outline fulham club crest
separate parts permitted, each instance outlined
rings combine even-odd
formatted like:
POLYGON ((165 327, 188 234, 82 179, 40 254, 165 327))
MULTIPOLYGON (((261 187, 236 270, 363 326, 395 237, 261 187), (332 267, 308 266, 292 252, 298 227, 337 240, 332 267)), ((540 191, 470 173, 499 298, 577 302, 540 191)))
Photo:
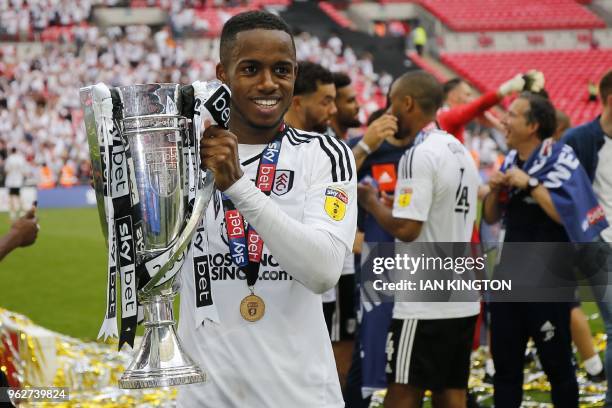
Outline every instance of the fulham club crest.
POLYGON ((291 190, 293 183, 294 175, 294 171, 291 170, 277 169, 275 173, 275 178, 272 191, 275 195, 280 196, 285 194, 291 190))

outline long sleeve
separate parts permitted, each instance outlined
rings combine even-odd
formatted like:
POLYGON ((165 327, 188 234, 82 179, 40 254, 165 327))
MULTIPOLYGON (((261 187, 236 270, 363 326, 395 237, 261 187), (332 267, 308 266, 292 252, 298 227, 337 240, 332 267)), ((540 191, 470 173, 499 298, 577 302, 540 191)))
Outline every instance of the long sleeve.
POLYGON ((452 134, 462 142, 463 142, 463 138, 460 134, 461 131, 466 124, 480 115, 498 103, 500 99, 497 94, 497 91, 490 91, 481 96, 470 103, 438 112, 437 119, 439 124, 442 129, 452 134))
MULTIPOLYGON (((308 221, 301 222, 292 218, 281 210, 270 198, 260 191, 248 177, 244 176, 224 192, 243 216, 255 229, 280 265, 297 280, 315 293, 322 293, 334 286, 339 279, 346 251, 351 249, 343 239, 328 230, 308 221)), ((347 223, 356 224, 356 204, 353 195, 353 201, 347 211, 347 223)))

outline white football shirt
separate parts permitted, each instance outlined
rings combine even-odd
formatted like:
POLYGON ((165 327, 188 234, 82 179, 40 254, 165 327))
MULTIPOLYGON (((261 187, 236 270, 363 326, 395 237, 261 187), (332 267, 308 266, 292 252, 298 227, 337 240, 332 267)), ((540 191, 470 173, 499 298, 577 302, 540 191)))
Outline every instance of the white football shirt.
MULTIPOLYGON (((406 152, 398 165, 398 180, 396 185, 393 210, 393 217, 422 221, 423 225, 420 234, 414 242, 470 242, 477 209, 477 191, 479 183, 478 173, 474 162, 468 150, 453 136, 443 131, 436 129, 427 132, 424 140, 406 152)), ((479 302, 397 302, 394 307, 394 319, 437 319, 473 316, 479 313, 480 307, 479 302)))
POLYGON ((597 196, 599 202, 603 208, 608 222, 611 225, 602 232, 601 235, 606 242, 612 242, 612 137, 605 136, 603 145, 598 152, 598 163, 593 184, 593 188, 597 196))
MULTIPOLYGON (((181 273, 181 293, 179 335, 187 351, 209 375, 209 383, 179 387, 178 407, 242 408, 246 407, 279 408, 290 407, 335 408, 344 406, 331 344, 324 319, 321 294, 316 294, 292 277, 292 270, 286 270, 264 246, 255 293, 265 301, 265 313, 262 319, 252 323, 244 320, 239 311, 240 302, 249 292, 244 274, 232 262, 228 247, 223 208, 218 192, 206 210, 205 218, 209 249, 207 269, 211 280, 212 296, 219 313, 219 324, 207 320, 202 324, 196 324, 194 316, 194 275, 192 266, 185 264, 181 273)), ((356 176, 354 160, 348 148, 342 141, 289 128, 283 140, 271 197, 273 202, 292 218, 306 225, 328 232, 340 241, 342 257, 351 250, 356 230, 356 176)), ((239 145, 239 154, 243 170, 250 179, 255 179, 260 156, 265 146, 239 145)), ((278 236, 277 240, 286 241, 288 237, 278 236)), ((312 260, 312 268, 316 268, 316 259, 312 260)))

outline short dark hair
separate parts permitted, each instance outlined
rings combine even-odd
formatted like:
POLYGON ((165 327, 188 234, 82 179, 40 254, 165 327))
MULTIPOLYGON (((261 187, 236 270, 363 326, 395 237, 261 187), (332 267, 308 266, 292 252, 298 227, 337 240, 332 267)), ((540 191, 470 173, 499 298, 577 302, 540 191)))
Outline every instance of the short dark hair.
POLYGON ((257 10, 254 11, 249 11, 237 14, 229 19, 223 26, 220 38, 220 61, 225 66, 229 61, 231 51, 234 47, 234 43, 238 33, 245 31, 258 29, 283 31, 290 34, 294 50, 295 52, 295 45, 290 28, 282 18, 271 13, 257 10))
POLYGON ((599 87, 599 93, 601 100, 604 105, 607 103, 607 98, 611 93, 612 95, 612 70, 610 70, 603 76, 600 82, 599 87))
POLYGON ((519 97, 528 101, 530 106, 528 111, 525 114, 526 119, 528 124, 534 123, 538 123, 538 136, 541 141, 553 135, 556 129, 557 122, 555 109, 551 102, 546 98, 540 95, 529 92, 522 92, 519 97))
POLYGON ((332 75, 333 77, 333 81, 335 85, 336 89, 343 88, 352 84, 351 78, 345 73, 343 72, 333 72, 332 75))
POLYGON ((446 99, 449 93, 462 83, 466 82, 461 78, 454 78, 445 82, 442 86, 443 91, 444 99, 446 99))
POLYGON ((331 84, 335 82, 331 72, 319 64, 308 61, 300 61, 298 64, 298 71, 294 88, 294 95, 303 95, 316 92, 319 84, 331 84))
POLYGON ((414 70, 406 73, 399 77, 396 82, 401 96, 409 95, 415 100, 417 104, 425 114, 430 115, 435 114, 442 104, 443 100, 443 96, 442 87, 433 75, 422 70, 414 70))

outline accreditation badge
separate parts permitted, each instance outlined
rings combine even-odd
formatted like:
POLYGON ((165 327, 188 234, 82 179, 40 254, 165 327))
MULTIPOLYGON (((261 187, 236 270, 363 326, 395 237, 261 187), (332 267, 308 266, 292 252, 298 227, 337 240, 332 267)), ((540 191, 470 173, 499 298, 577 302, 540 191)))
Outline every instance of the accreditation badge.
POLYGON ((324 207, 326 212, 332 219, 336 221, 340 221, 344 218, 346 211, 346 206, 348 203, 348 195, 341 189, 333 187, 327 187, 325 194, 325 198, 324 207))
POLYGON ((403 187, 399 189, 398 202, 398 206, 402 208, 409 206, 411 201, 413 190, 412 188, 408 187, 403 187))

